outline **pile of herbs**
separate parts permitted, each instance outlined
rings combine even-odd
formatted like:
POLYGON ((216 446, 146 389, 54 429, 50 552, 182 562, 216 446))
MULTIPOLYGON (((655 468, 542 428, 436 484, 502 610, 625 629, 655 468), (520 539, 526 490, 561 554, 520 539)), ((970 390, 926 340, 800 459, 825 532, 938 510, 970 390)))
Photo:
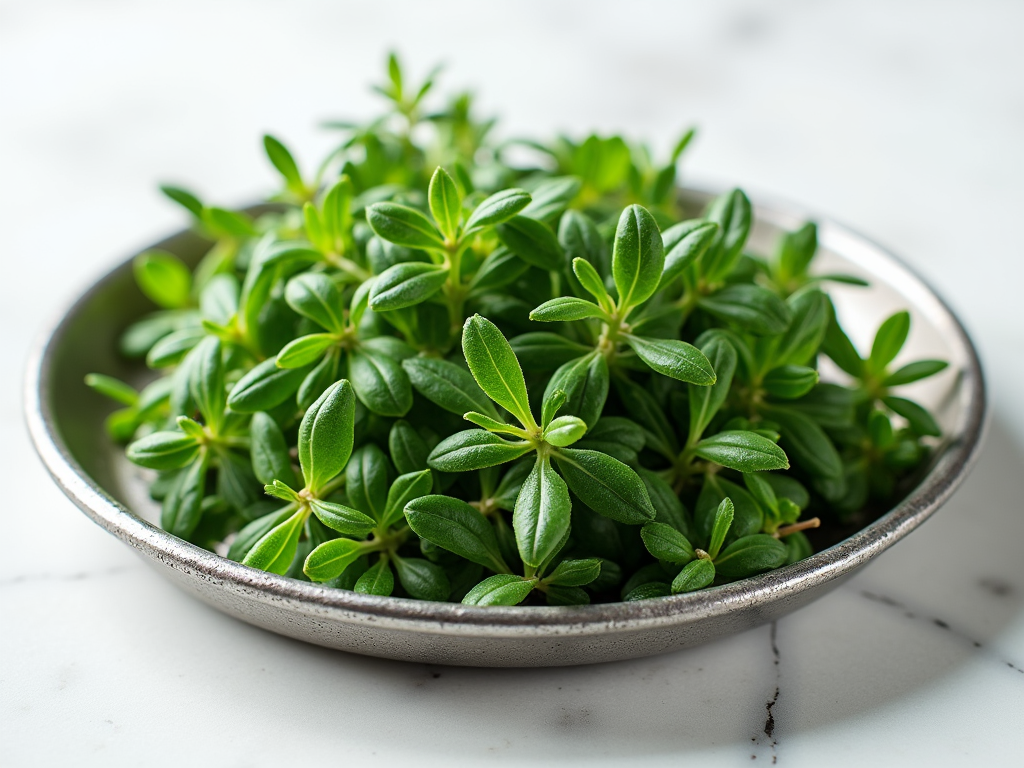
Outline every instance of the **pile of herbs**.
POLYGON ((700 218, 685 218, 677 195, 676 168, 692 131, 659 163, 646 148, 618 137, 492 142, 493 121, 476 118, 469 95, 458 95, 435 113, 426 107, 434 80, 411 86, 393 56, 382 93, 389 111, 369 124, 331 123, 344 140, 311 175, 276 138, 264 137, 265 150, 282 183, 269 205, 243 212, 214 207, 179 187, 162 191, 186 210, 210 248, 194 271, 170 252, 145 252, 134 263, 139 288, 161 308, 126 330, 121 351, 163 375, 140 391, 105 375, 91 375, 87 383, 124 404, 107 422, 132 462, 149 469, 165 530, 251 567, 357 592, 480 605, 568 604, 652 598, 742 579, 802 559, 814 551, 805 530, 862 523, 865 508, 890 506, 929 452, 923 438, 940 434, 927 410, 892 391, 945 368, 940 360, 890 367, 910 331, 905 311, 883 322, 865 358, 844 333, 823 284, 854 278, 811 274, 817 243, 813 223, 783 237, 767 260, 744 250, 752 222, 751 204, 740 189, 714 199, 700 218), (844 385, 819 382, 818 361, 825 355, 850 377, 844 385))

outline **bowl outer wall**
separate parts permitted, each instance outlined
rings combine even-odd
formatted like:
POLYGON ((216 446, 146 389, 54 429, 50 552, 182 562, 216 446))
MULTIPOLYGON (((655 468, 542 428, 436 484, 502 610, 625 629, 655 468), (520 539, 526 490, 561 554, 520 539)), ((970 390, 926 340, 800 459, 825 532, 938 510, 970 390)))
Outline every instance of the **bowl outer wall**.
MULTIPOLYGON (((281 634, 331 648, 381 657, 437 664, 526 667, 582 664, 640 657, 694 645, 771 621, 814 600, 916 528, 947 500, 968 472, 977 455, 985 424, 986 400, 982 369, 974 346, 954 313, 920 278, 885 250, 838 224, 818 219, 820 245, 854 261, 880 281, 899 288, 900 293, 942 327, 947 341, 962 360, 955 394, 962 404, 951 437, 918 486, 896 507, 851 537, 800 562, 757 577, 695 593, 645 601, 570 607, 479 607, 365 595, 320 586, 248 568, 171 535, 132 512, 92 478, 77 457, 85 450, 119 461, 96 421, 74 417, 91 402, 82 395, 81 374, 99 369, 104 355, 114 364, 112 350, 101 350, 89 339, 114 337, 110 298, 115 298, 121 314, 140 315, 148 306, 132 283, 130 259, 114 269, 81 296, 41 340, 29 361, 25 394, 26 419, 35 447, 55 482, 92 520, 128 544, 178 586, 226 614, 281 634)), ((811 217, 790 205, 757 203, 754 218, 779 228, 792 229, 811 217)), ((172 251, 196 239, 184 231, 155 245, 172 251)), ((697 205, 711 198, 707 191, 682 190, 684 204, 697 205)))

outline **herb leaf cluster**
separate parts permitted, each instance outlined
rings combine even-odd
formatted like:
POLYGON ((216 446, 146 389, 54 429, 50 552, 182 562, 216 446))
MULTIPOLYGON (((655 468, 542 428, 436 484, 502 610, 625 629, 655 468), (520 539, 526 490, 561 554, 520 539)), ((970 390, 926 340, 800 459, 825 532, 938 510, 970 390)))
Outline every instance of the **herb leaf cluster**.
POLYGON ((259 213, 213 207, 182 187, 162 187, 210 246, 194 270, 171 253, 150 251, 134 261, 138 286, 159 308, 124 331, 120 352, 161 374, 141 390, 99 373, 86 383, 121 404, 106 424, 131 461, 147 470, 165 530, 254 568, 364 593, 486 606, 649 599, 743 579, 806 557, 814 550, 807 532, 863 522, 873 509, 891 505, 925 461, 940 426, 902 387, 943 371, 945 362, 930 360, 895 363, 910 333, 910 314, 898 312, 883 323, 865 355, 849 340, 826 290, 829 283, 864 284, 854 277, 813 272, 818 233, 812 223, 785 235, 767 258, 747 250, 754 214, 745 193, 732 189, 697 216, 682 210, 675 193, 678 163, 694 132, 685 132, 666 161, 620 136, 497 143, 465 93, 430 111, 436 72, 414 87, 393 56, 380 92, 389 109, 369 124, 331 123, 341 137, 335 150, 310 174, 281 141, 268 135, 263 144, 280 186, 259 213), (819 362, 826 357, 846 376, 843 381, 819 381, 819 362))

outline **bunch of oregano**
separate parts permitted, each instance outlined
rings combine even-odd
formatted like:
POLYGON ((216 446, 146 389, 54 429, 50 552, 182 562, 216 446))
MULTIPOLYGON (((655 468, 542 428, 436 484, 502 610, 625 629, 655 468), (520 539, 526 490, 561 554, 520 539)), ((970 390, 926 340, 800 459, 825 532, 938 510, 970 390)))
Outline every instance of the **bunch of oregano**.
POLYGON ((240 212, 208 205, 190 191, 164 186, 163 192, 186 210, 210 249, 193 271, 173 254, 151 250, 134 261, 138 285, 160 309, 125 330, 121 351, 162 374, 141 390, 99 374, 87 383, 123 404, 107 421, 131 461, 148 470, 166 530, 252 567, 357 592, 479 605, 566 604, 651 598, 741 579, 807 557, 813 549, 805 530, 862 522, 865 508, 890 505, 929 451, 923 438, 940 434, 927 410, 898 394, 900 386, 940 372, 946 363, 928 360, 891 368, 909 333, 910 317, 903 311, 884 321, 865 357, 844 334, 823 283, 854 278, 811 273, 817 242, 813 223, 784 236, 767 260, 746 252, 752 205, 739 189, 716 198, 700 218, 684 218, 675 194, 677 163, 693 134, 686 131, 670 156, 658 162, 646 147, 616 137, 496 143, 466 94, 433 111, 426 105, 434 80, 411 85, 393 56, 382 93, 389 110, 369 124, 334 123, 343 139, 314 173, 304 170, 281 142, 267 135, 264 148, 282 183, 270 206, 240 212), (825 355, 850 377, 846 384, 819 382, 817 363, 825 355))

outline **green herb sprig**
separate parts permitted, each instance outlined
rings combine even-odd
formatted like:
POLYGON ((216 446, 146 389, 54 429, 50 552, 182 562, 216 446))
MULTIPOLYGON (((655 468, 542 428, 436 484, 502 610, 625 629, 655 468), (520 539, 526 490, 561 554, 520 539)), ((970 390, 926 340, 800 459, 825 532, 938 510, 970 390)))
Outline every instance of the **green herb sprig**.
POLYGON ((895 363, 912 329, 906 311, 885 320, 864 356, 846 336, 826 289, 829 284, 864 285, 857 277, 814 272, 818 232, 812 223, 784 235, 768 259, 748 251, 753 207, 740 189, 718 196, 704 212, 684 211, 675 193, 679 162, 695 134, 686 130, 663 165, 647 147, 616 136, 497 143, 466 93, 432 107, 436 71, 415 88, 393 55, 381 93, 389 109, 369 124, 331 123, 343 138, 314 173, 305 173, 283 141, 266 135, 263 147, 280 180, 267 205, 245 212, 212 207, 179 186, 162 187, 210 245, 194 270, 174 254, 153 250, 135 259, 136 282, 157 309, 125 330, 120 351, 163 375, 141 389, 99 373, 85 383, 120 404, 106 422, 113 439, 127 443, 127 459, 145 469, 166 530, 251 567, 340 589, 482 606, 650 599, 735 581, 798 561, 841 530, 896 502, 925 462, 942 429, 924 407, 903 395, 901 387, 942 372, 947 363, 931 360, 895 363), (847 379, 820 381, 819 361, 828 356, 847 379))

